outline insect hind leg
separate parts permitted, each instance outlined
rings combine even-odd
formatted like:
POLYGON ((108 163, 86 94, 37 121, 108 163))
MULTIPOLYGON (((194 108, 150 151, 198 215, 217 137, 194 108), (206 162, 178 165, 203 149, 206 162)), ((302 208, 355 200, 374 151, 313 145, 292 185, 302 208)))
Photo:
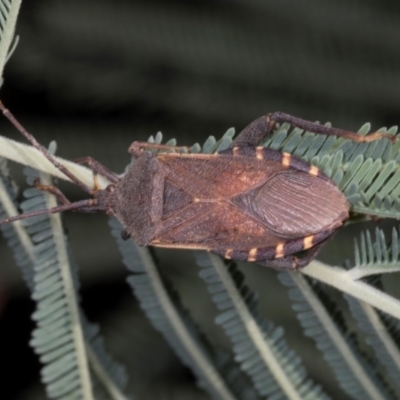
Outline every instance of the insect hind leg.
POLYGON ((261 143, 263 139, 273 131, 277 123, 288 123, 294 126, 316 134, 335 135, 333 136, 344 137, 350 140, 358 142, 368 142, 380 139, 385 138, 393 142, 396 141, 396 137, 389 134, 378 132, 371 133, 365 136, 352 132, 340 129, 319 124, 315 122, 304 120, 294 116, 280 112, 274 112, 261 117, 252 122, 240 132, 236 139, 232 142, 231 147, 238 146, 256 146, 261 143))

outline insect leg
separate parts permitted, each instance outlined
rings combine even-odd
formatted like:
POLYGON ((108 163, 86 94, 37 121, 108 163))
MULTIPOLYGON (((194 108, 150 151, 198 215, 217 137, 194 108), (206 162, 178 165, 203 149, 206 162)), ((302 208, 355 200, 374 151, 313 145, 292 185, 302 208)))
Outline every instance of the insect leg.
POLYGON ((266 115, 255 120, 242 130, 236 139, 232 142, 231 147, 238 146, 257 146, 267 135, 271 133, 277 123, 283 123, 287 122, 296 127, 318 134, 332 135, 346 138, 353 141, 360 142, 368 142, 380 139, 385 138, 393 142, 396 141, 396 137, 389 134, 378 132, 371 133, 365 136, 360 135, 356 133, 336 128, 323 125, 295 117, 291 115, 280 112, 275 112, 266 115))
POLYGON ((110 170, 102 164, 96 160, 89 156, 80 158, 74 160, 75 163, 82 164, 87 164, 94 174, 95 175, 99 174, 105 177, 111 182, 115 184, 119 182, 121 179, 118 174, 115 173, 110 170))
POLYGON ((187 146, 172 146, 159 144, 155 143, 141 142, 136 141, 131 144, 128 151, 135 157, 137 157, 145 150, 157 150, 172 151, 170 150, 177 152, 183 149, 187 151, 188 153, 190 148, 187 146))
POLYGON ((36 179, 34 183, 34 187, 39 190, 48 192, 55 196, 60 202, 62 204, 71 204, 71 203, 65 196, 56 186, 50 185, 44 185, 40 183, 39 179, 36 179))

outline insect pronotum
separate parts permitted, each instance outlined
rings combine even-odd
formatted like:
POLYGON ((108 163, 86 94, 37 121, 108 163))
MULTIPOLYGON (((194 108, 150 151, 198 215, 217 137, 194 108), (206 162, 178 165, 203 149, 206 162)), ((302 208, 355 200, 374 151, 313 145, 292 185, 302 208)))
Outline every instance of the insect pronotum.
POLYGON ((36 187, 54 194, 61 204, 54 208, 27 213, 2 220, 1 224, 46 213, 54 213, 70 210, 86 212, 102 212, 116 217, 124 226, 123 239, 131 238, 140 246, 147 245, 171 248, 208 250, 229 259, 244 260, 275 268, 296 269, 307 265, 316 255, 320 249, 349 216, 349 203, 333 182, 317 168, 291 155, 258 146, 264 137, 271 133, 277 123, 287 122, 302 129, 318 134, 335 135, 359 142, 367 142, 384 138, 394 141, 394 136, 377 132, 365 136, 303 120, 280 112, 268 114, 255 120, 240 133, 228 149, 214 154, 151 153, 150 149, 173 150, 183 148, 134 141, 128 149, 136 160, 122 178, 90 157, 80 158, 77 162, 85 163, 97 174, 105 176, 111 183, 106 189, 90 188, 56 160, 15 118, 0 101, 0 109, 16 128, 57 168, 92 197, 88 199, 71 203, 56 187, 37 183, 36 187))

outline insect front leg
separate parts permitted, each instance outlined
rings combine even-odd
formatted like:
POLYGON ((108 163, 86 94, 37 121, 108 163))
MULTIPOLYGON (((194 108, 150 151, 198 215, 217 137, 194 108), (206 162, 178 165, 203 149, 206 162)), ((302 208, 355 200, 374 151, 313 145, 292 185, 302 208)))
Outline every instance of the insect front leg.
POLYGON ((239 133, 238 137, 232 142, 231 147, 239 146, 257 146, 269 134, 273 131, 277 123, 284 123, 286 122, 296 127, 318 134, 332 135, 340 137, 344 137, 350 140, 358 142, 368 142, 380 139, 385 138, 393 142, 396 141, 396 137, 389 134, 378 132, 371 133, 365 136, 360 135, 356 133, 332 127, 330 127, 295 117, 291 115, 280 112, 273 112, 257 119, 251 123, 239 133))
POLYGON ((80 158, 74 160, 75 163, 82 164, 87 164, 89 168, 93 171, 94 175, 95 182, 95 186, 97 185, 96 182, 96 176, 97 174, 101 175, 105 177, 111 182, 115 184, 119 182, 121 179, 118 174, 115 173, 110 170, 102 164, 96 160, 89 156, 80 158))

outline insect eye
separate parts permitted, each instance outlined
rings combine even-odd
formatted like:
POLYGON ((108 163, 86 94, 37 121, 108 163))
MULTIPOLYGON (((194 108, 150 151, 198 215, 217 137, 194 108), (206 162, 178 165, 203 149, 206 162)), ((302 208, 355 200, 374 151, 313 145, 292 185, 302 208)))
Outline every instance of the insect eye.
POLYGON ((105 190, 110 193, 112 193, 115 189, 115 185, 108 185, 105 190))

